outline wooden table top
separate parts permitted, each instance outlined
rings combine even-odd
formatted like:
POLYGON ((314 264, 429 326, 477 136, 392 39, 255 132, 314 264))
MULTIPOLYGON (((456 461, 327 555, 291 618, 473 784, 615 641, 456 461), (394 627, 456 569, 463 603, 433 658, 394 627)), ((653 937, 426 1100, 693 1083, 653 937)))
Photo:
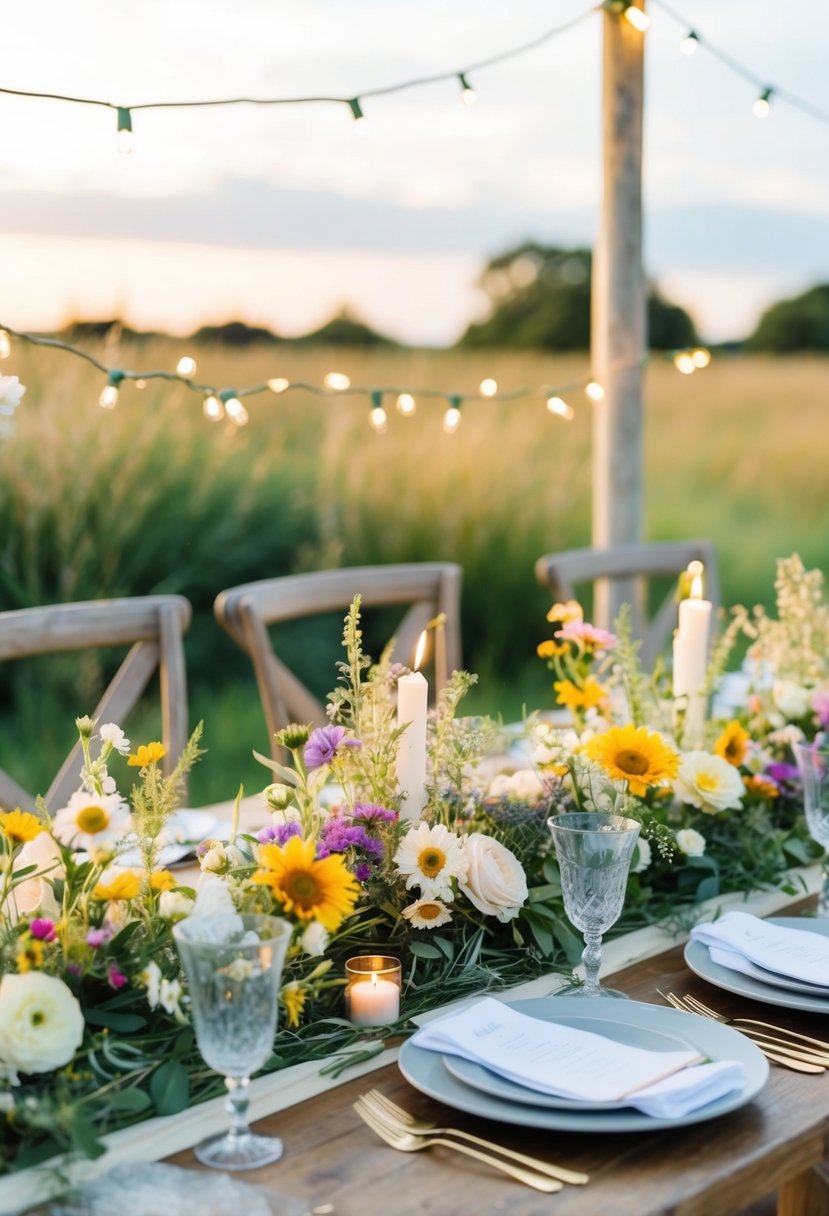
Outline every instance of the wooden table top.
MULTIPOLYGON (((260 1121, 256 1129, 281 1136, 286 1153, 278 1164, 239 1176, 305 1200, 310 1210, 332 1211, 338 1216, 477 1216, 508 1211, 513 1216, 659 1216, 730 1216, 779 1188, 779 1213, 794 1216, 829 1211, 829 1198, 810 1206, 805 1197, 808 1171, 826 1157, 829 1146, 829 1071, 812 1077, 772 1065, 768 1084, 753 1103, 709 1122, 649 1133, 593 1134, 542 1131, 486 1121, 453 1110, 415 1091, 392 1065, 260 1121), (375 1086, 412 1112, 446 1126, 460 1127, 532 1154, 591 1174, 587 1187, 566 1187, 555 1195, 545 1196, 445 1148, 405 1155, 384 1145, 351 1110, 357 1095, 375 1086)), ((714 988, 688 971, 679 948, 615 973, 612 985, 640 1001, 662 1005, 657 990, 694 994, 728 1016, 756 1016, 823 1039, 829 1038, 827 1018, 759 1004, 714 988)), ((198 1167, 190 1151, 170 1159, 181 1166, 198 1167)))

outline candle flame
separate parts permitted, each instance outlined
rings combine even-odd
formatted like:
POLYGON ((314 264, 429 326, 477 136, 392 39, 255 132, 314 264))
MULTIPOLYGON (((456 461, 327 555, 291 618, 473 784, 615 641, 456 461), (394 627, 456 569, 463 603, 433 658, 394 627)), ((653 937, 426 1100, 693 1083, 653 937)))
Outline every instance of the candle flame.
POLYGON ((701 600, 703 591, 701 575, 697 574, 692 579, 689 598, 696 600, 701 600))
POLYGON ((376 988, 377 984, 377 972, 373 970, 370 972, 371 978, 371 986, 376 988))
POLYGON ((419 670, 424 657, 427 640, 427 632, 424 630, 420 635, 417 645, 415 656, 414 669, 415 671, 419 670))

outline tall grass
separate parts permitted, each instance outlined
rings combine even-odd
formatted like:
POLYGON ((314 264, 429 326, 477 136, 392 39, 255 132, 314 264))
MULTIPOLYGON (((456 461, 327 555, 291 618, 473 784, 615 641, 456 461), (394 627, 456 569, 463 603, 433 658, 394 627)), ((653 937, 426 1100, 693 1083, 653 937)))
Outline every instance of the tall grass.
MULTIPOLYGON (((266 745, 247 662, 212 621, 211 602, 222 588, 250 579, 333 565, 436 559, 457 560, 464 568, 464 663, 482 676, 475 706, 513 715, 547 695, 547 673, 534 656, 549 598, 533 579, 533 563, 540 554, 590 542, 590 403, 573 395, 578 416, 569 425, 549 415, 540 396, 508 403, 467 403, 457 434, 441 432, 442 404, 423 400, 414 419, 400 418, 388 397, 389 429, 382 437, 370 431, 365 397, 323 399, 301 392, 247 399, 251 421, 246 429, 204 421, 198 397, 179 385, 124 386, 117 409, 105 413, 96 404, 102 378, 78 359, 17 345, 6 370, 19 375, 28 388, 12 437, 0 446, 0 592, 3 609, 61 600, 175 591, 190 597, 196 611, 187 649, 193 719, 205 715, 211 754, 193 778, 197 797, 227 797, 238 777, 262 779, 248 761, 250 747, 266 745)), ((646 390, 646 512, 648 540, 708 535, 718 545, 725 602, 770 600, 776 555, 798 550, 808 564, 829 568, 829 520, 822 445, 828 364, 822 359, 754 359, 718 359, 704 372, 684 378, 663 362, 648 369, 646 390)), ((201 379, 239 386, 277 375, 317 383, 334 367, 347 372, 354 383, 473 391, 483 375, 494 376, 503 388, 568 382, 587 374, 584 360, 508 354, 474 355, 410 351, 337 352, 279 347, 230 351, 217 347, 195 351, 201 379)), ((41 683, 26 684, 0 671, 0 766, 10 747, 25 751, 37 723, 88 711, 92 687, 75 686, 80 704, 70 704, 66 683, 47 712, 41 683)), ((325 688, 333 682, 339 630, 299 636, 292 646, 325 688)), ((118 366, 174 367, 182 346, 161 340, 106 354, 118 366)))

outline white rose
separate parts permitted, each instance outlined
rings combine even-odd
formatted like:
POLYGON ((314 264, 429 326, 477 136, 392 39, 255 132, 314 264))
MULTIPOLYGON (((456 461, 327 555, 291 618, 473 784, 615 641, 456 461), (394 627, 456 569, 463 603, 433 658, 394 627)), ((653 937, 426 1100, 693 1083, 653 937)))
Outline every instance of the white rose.
POLYGON ((723 758, 703 751, 694 751, 685 754, 681 760, 678 774, 673 783, 674 792, 680 801, 696 807, 709 814, 715 814, 727 809, 740 807, 745 788, 742 777, 737 769, 723 758))
POLYGON ((637 841, 637 854, 635 863, 631 868, 632 873, 641 873, 651 864, 652 858, 652 851, 650 842, 640 836, 637 841))
POLYGON ((84 1019, 77 999, 60 979, 37 971, 21 974, 5 974, 0 982, 0 1061, 25 1073, 46 1073, 69 1063, 82 1041, 84 1032, 84 1019))
POLYGON ((499 774, 492 780, 489 791, 490 795, 518 801, 535 802, 541 799, 544 795, 544 788, 536 773, 529 769, 520 769, 511 774, 499 774))
POLYGON ((812 689, 805 688, 791 681, 779 680, 774 683, 772 693, 774 704, 787 719, 801 719, 809 715, 812 711, 812 689))
POLYGON ((314 920, 309 923, 301 936, 300 943, 303 952, 310 956, 318 956, 323 955, 328 945, 329 935, 323 925, 318 921, 314 920))
POLYGON ((528 896, 526 877, 520 864, 512 852, 493 838, 480 833, 473 833, 466 837, 464 850, 468 866, 466 879, 459 882, 460 889, 478 910, 485 915, 493 915, 503 922, 513 919, 528 896))
POLYGON ((30 916, 36 912, 51 919, 57 919, 60 915, 60 907, 55 899, 52 887, 47 879, 63 879, 64 873, 59 849, 51 835, 45 830, 22 846, 14 860, 14 872, 36 865, 36 871, 15 886, 11 898, 19 914, 30 916))
POLYGON ((702 856, 705 850, 706 844, 706 840, 700 833, 693 829, 680 829, 675 836, 677 846, 685 855, 691 857, 702 856))
POLYGON ((189 916, 194 910, 194 900, 183 892, 170 890, 161 892, 159 897, 158 910, 160 916, 164 919, 174 921, 189 916))

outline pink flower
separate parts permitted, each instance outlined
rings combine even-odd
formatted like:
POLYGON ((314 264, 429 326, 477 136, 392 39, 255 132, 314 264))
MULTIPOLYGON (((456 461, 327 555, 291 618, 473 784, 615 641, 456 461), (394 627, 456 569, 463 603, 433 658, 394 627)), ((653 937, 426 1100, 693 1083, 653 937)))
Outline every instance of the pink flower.
POLYGON ((583 621, 569 621, 555 632, 555 637, 582 645, 585 649, 596 650, 610 650, 617 644, 618 638, 608 631, 583 621))
POLYGON ((96 949, 107 943, 114 936, 110 928, 102 927, 100 928, 94 928, 89 930, 86 937, 86 942, 92 949, 96 949))
POLYGON ((120 990, 128 984, 128 978, 119 968, 114 962, 109 964, 107 971, 107 979, 109 986, 116 990, 120 990))
POLYGON ((32 937, 47 942, 51 942, 55 940, 56 934, 55 926, 52 920, 44 918, 35 918, 30 922, 29 929, 32 937))

